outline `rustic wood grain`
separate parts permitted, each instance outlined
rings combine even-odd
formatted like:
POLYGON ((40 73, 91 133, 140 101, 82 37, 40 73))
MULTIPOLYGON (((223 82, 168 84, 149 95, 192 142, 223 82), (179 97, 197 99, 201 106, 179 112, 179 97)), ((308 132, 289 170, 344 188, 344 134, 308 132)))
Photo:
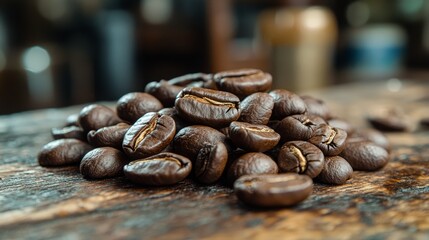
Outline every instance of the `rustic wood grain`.
POLYGON ((76 167, 44 168, 37 165, 36 156, 41 147, 51 140, 50 128, 62 125, 66 116, 79 111, 82 106, 59 109, 50 109, 0 116, 0 239, 48 239, 52 238, 73 239, 199 239, 203 238, 218 239, 390 239, 429 239, 429 131, 417 126, 421 117, 429 115, 429 87, 427 83, 409 81, 400 92, 387 92, 384 82, 341 86, 309 93, 326 100, 338 115, 361 127, 366 127, 364 115, 385 108, 395 108, 409 115, 410 132, 389 134, 388 137, 392 144, 392 160, 383 170, 375 172, 355 172, 352 179, 342 186, 332 186, 316 184, 314 194, 300 205, 284 209, 253 209, 240 204, 231 190, 220 185, 204 186, 186 180, 175 186, 158 188, 138 187, 121 178, 97 181, 83 180, 76 167))

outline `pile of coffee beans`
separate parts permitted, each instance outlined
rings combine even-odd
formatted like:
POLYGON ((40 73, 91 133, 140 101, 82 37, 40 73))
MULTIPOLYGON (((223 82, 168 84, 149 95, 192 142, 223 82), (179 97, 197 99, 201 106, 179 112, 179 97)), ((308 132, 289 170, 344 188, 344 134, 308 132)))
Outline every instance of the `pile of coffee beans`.
POLYGON ((188 177, 202 184, 221 184, 234 188, 238 198, 246 204, 265 207, 277 207, 294 205, 306 199, 312 193, 313 181, 334 185, 343 184, 352 177, 353 170, 376 171, 389 162, 389 142, 378 130, 357 130, 347 122, 335 117, 323 101, 309 96, 301 96, 284 89, 271 90, 272 78, 270 74, 256 69, 242 69, 212 74, 197 73, 189 74, 172 79, 149 83, 143 92, 129 93, 118 99, 115 110, 100 104, 92 104, 85 107, 77 114, 68 117, 66 127, 51 129, 55 140, 45 145, 37 157, 41 166, 59 166, 80 164, 80 171, 85 179, 100 179, 116 177, 123 175, 133 183, 144 186, 161 186, 175 184, 188 177))

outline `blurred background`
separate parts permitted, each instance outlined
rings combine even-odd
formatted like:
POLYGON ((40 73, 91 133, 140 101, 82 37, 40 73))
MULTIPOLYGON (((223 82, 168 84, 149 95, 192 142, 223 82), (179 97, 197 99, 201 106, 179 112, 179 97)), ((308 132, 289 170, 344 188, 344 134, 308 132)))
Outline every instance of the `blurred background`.
POLYGON ((65 106, 97 101, 116 100, 125 93, 133 91, 142 91, 148 82, 171 78, 191 72, 214 72, 244 67, 259 68, 272 73, 275 87, 280 87, 299 92, 351 81, 367 82, 418 76, 425 76, 425 71, 429 70, 429 0, 322 0, 316 1, 280 0, 44 0, 0 0, 0 114, 4 114, 33 109, 65 106))

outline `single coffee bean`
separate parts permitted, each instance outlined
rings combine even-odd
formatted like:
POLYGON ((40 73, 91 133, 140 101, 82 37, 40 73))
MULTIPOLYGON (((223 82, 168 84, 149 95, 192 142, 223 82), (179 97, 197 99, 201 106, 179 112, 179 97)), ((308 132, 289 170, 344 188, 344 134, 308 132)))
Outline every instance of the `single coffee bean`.
POLYGON ((186 157, 173 153, 164 152, 144 159, 135 160, 124 166, 124 173, 126 178, 137 184, 156 186, 161 186, 174 184, 179 182, 186 178, 191 173, 192 165, 191 161, 186 157))
POLYGON ((373 171, 378 170, 384 167, 388 162, 390 158, 389 153, 383 148, 375 144, 368 141, 359 141, 355 142, 347 142, 346 148, 341 152, 340 156, 344 158, 352 166, 353 170, 360 171, 373 171))
POLYGON ((38 161, 39 165, 44 166, 61 166, 79 164, 83 156, 88 152, 93 149, 92 146, 87 143, 80 140, 70 138, 72 139, 61 139, 55 140, 43 146, 42 150, 38 153, 38 161))
POLYGON ((84 141, 86 141, 86 134, 84 130, 80 127, 72 125, 70 126, 65 127, 61 128, 52 128, 51 133, 54 139, 58 139, 71 138, 78 139, 84 141))
POLYGON ((324 154, 324 155, 329 156, 334 156, 340 154, 346 146, 347 133, 343 129, 333 128, 326 124, 321 124, 315 129, 311 137, 308 141, 320 148, 324 154))
POLYGON ((237 122, 235 121, 230 124, 229 129, 229 136, 234 144, 238 147, 249 151, 260 152, 264 152, 270 150, 276 146, 280 139, 280 135, 270 128, 268 126, 252 124, 244 122, 237 122))
POLYGON ((228 160, 228 152, 226 147, 221 141, 213 145, 209 144, 200 149, 200 150, 195 161, 194 168, 195 176, 198 181, 202 183, 209 184, 213 183, 220 179, 224 171, 226 164, 228 160))
POLYGON ((353 173, 353 169, 347 161, 343 158, 339 156, 332 156, 328 157, 325 157, 325 162, 324 167, 320 174, 315 178, 315 180, 322 183, 329 184, 339 185, 344 184, 347 180, 351 178, 353 173))
POLYGON ((388 151, 390 151, 390 144, 386 136, 381 132, 375 129, 367 128, 369 129, 359 129, 359 131, 354 133, 349 137, 347 138, 347 142, 354 141, 354 142, 361 141, 369 141, 373 143, 382 147, 388 151))
POLYGON ((98 104, 92 104, 87 106, 82 109, 79 115, 79 124, 87 133, 91 130, 96 130, 100 128, 117 124, 122 121, 113 110, 106 106, 98 104))
POLYGON ((274 100, 272 96, 267 93, 259 92, 250 95, 243 100, 240 104, 240 114, 239 121, 246 122, 254 124, 261 124, 265 125, 268 123, 271 116, 274 105, 274 100))
POLYGON ((305 174, 314 179, 322 170, 324 165, 324 156, 322 152, 319 148, 312 144, 308 142, 304 141, 289 141, 282 146, 278 155, 277 163, 279 168, 281 172, 293 172, 301 174, 305 174))
POLYGON ((177 95, 182 91, 184 87, 183 86, 179 86, 173 85, 164 80, 162 80, 158 82, 151 82, 147 84, 145 88, 145 92, 152 95, 158 99, 163 105, 165 107, 170 107, 174 106, 174 103, 177 95))
POLYGON ((299 115, 293 115, 283 118, 278 124, 274 130, 279 133, 281 137, 281 142, 291 141, 296 140, 306 140, 310 139, 314 132, 317 127, 321 124, 327 123, 320 117, 313 115, 309 115, 301 114, 299 115))
POLYGON ((201 148, 205 147, 207 144, 211 145, 215 145, 216 143, 221 142, 228 148, 229 144, 227 143, 227 139, 225 135, 215 129, 207 126, 197 125, 194 125, 183 128, 174 136, 173 144, 174 148, 177 153, 189 158, 193 161, 195 160, 201 148))
POLYGON ((185 120, 197 124, 203 124, 208 126, 220 128, 228 125, 233 121, 237 120, 240 114, 239 109, 239 99, 233 94, 226 92, 208 89, 198 88, 185 88, 178 96, 175 103, 175 107, 179 113, 179 116, 185 120))
POLYGON ((124 120, 130 123, 134 123, 138 119, 148 112, 155 112, 163 108, 162 103, 158 99, 151 95, 147 93, 137 92, 133 92, 124 95, 117 101, 117 105, 116 109, 119 117, 124 120))
POLYGON ((168 80, 168 83, 172 85, 180 86, 185 87, 199 87, 203 88, 216 89, 215 82, 214 82, 212 74, 198 73, 192 73, 181 76, 168 80))
POLYGON ((271 88, 272 84, 272 76, 269 74, 257 69, 238 69, 240 70, 235 70, 219 72, 214 75, 214 79, 219 90, 230 92, 242 99, 249 95, 253 93, 259 92, 263 92, 267 91, 271 88))
POLYGON ((77 113, 69 115, 66 119, 66 123, 64 127, 71 126, 80 126, 78 121, 79 117, 79 115, 80 114, 77 113))
POLYGON ((129 162, 127 158, 124 153, 117 149, 110 147, 100 147, 92 150, 85 155, 82 159, 80 166, 80 171, 84 178, 91 179, 102 179, 116 177, 123 175, 123 167, 129 162))
POLYGON ((190 124, 181 118, 178 113, 176 109, 174 107, 172 108, 164 108, 158 111, 158 113, 162 115, 166 115, 172 117, 175 122, 176 128, 176 132, 180 131, 183 128, 190 125, 190 124))
POLYGON ((344 120, 337 118, 332 118, 327 121, 328 125, 329 125, 334 128, 339 128, 345 130, 349 136, 355 132, 355 128, 348 122, 344 120))
POLYGON ((121 150, 122 148, 122 144, 125 134, 128 130, 130 127, 130 125, 126 123, 119 123, 119 124, 98 129, 99 130, 91 130, 87 135, 87 139, 89 143, 93 146, 98 147, 112 147, 121 150))
POLYGON ((305 175, 301 175, 293 173, 285 173, 283 174, 250 175, 240 177, 234 184, 234 190, 239 200, 249 205, 261 207, 283 207, 295 205, 309 197, 313 189, 313 182, 311 178, 305 175))
POLYGON ((171 117, 153 112, 149 112, 139 119, 129 128, 124 137, 122 147, 124 151, 130 158, 135 159, 144 158, 159 153, 170 144, 175 134, 175 122, 171 117))
POLYGON ((304 114, 306 111, 306 105, 304 101, 296 94, 291 92, 284 89, 278 89, 270 92, 269 94, 273 97, 274 101, 274 105, 272 114, 271 119, 276 120, 280 120, 288 116, 299 114, 304 114))
POLYGON ((259 152, 249 152, 251 153, 246 153, 234 160, 229 168, 227 175, 228 184, 232 185, 239 177, 246 175, 263 174, 274 174, 278 173, 278 166, 269 156, 259 152))
POLYGON ((315 98, 311 96, 305 95, 306 96, 301 96, 301 97, 305 103, 306 104, 307 114, 319 116, 324 119, 326 120, 331 118, 331 112, 329 108, 326 103, 322 100, 315 98))
POLYGON ((367 118, 368 122, 375 128, 378 130, 385 132, 400 132, 407 131, 408 127, 404 119, 398 116, 399 115, 391 114, 393 115, 381 116, 371 116, 367 118))

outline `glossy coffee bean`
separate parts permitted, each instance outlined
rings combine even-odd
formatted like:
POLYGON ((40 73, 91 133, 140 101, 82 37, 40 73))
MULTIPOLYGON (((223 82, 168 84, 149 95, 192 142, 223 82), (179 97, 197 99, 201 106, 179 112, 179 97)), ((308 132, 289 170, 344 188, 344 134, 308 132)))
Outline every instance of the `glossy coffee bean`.
POLYGON ((117 102, 117 106, 116 108, 118 116, 122 119, 130 123, 134 123, 138 119, 148 112, 155 112, 163 108, 162 103, 158 99, 151 95, 147 93, 137 92, 133 92, 123 95, 117 102))
POLYGON ((195 161, 194 168, 195 177, 199 182, 207 184, 215 183, 218 179, 219 180, 223 173, 228 159, 228 152, 226 146, 221 142, 214 144, 208 144, 200 149, 195 161))
POLYGON ((169 185, 177 183, 183 180, 191 173, 192 165, 191 161, 186 157, 173 153, 164 152, 144 159, 135 160, 124 166, 124 173, 126 178, 137 184, 145 185, 158 186, 169 185))
POLYGON ((176 132, 180 131, 183 128, 190 125, 190 124, 181 118, 178 113, 176 109, 174 107, 172 108, 164 108, 158 111, 158 113, 162 115, 166 115, 172 117, 175 122, 176 128, 176 132))
POLYGON ((175 134, 175 122, 171 117, 153 112, 149 112, 139 119, 129 128, 124 137, 122 147, 124 151, 130 158, 135 159, 144 158, 159 153, 170 144, 175 134))
POLYGON ((301 175, 293 173, 287 173, 283 174, 252 175, 241 176, 234 184, 234 191, 239 199, 246 204, 259 207, 283 207, 295 205, 303 201, 311 195, 313 188, 313 183, 311 178, 305 175, 301 175))
POLYGON ((213 128, 205 126, 199 125, 193 125, 184 128, 179 131, 175 136, 173 142, 174 149, 177 153, 189 158, 193 161, 195 160, 201 148, 205 147, 207 145, 214 145, 220 141, 228 147, 227 139, 225 135, 213 128))
POLYGON ((239 121, 244 122, 255 124, 262 124, 266 125, 268 123, 271 116, 274 105, 274 100, 272 96, 267 93, 259 92, 250 95, 243 100, 240 104, 240 114, 239 121))
POLYGON ((182 86, 178 86, 170 84, 166 81, 162 80, 158 82, 151 82, 146 85, 145 90, 146 93, 150 94, 155 97, 162 103, 164 107, 170 107, 174 106, 174 103, 177 95, 182 91, 184 87, 182 86))
POLYGON ((257 69, 237 69, 239 70, 234 70, 219 72, 214 75, 214 79, 219 90, 230 92, 242 99, 243 98, 251 94, 258 92, 263 92, 267 91, 271 88, 272 84, 272 76, 269 74, 257 69))
POLYGON ((404 119, 394 114, 391 115, 381 116, 372 116, 367 118, 368 122, 376 129, 385 132, 401 132, 409 130, 407 124, 404 119))
POLYGON ((129 162, 127 158, 124 153, 117 149, 109 147, 100 147, 92 150, 85 155, 82 159, 80 166, 80 171, 84 178, 91 179, 102 179, 116 177, 123 175, 123 167, 129 162))
POLYGON ((353 169, 347 161, 343 158, 339 156, 333 156, 329 157, 325 157, 325 162, 324 167, 320 174, 317 176, 315 180, 322 183, 329 184, 340 185, 346 183, 347 180, 351 178, 353 173, 353 169))
POLYGON ((90 144, 95 147, 111 147, 122 150, 122 144, 125 134, 128 130, 130 127, 130 125, 126 123, 120 123, 118 124, 98 129, 99 130, 91 130, 87 135, 87 139, 90 144))
POLYGON ((334 128, 339 128, 344 130, 347 132, 348 136, 354 133, 355 131, 355 127, 354 127, 348 122, 342 119, 336 118, 332 118, 327 121, 328 125, 334 128))
POLYGON ((224 127, 228 125, 233 121, 237 120, 240 114, 239 109, 239 99, 233 94, 226 92, 208 89, 198 88, 185 88, 178 96, 175 103, 175 107, 179 113, 180 118, 192 123, 205 125, 218 128, 224 127))
POLYGON ((52 136, 54 139, 58 139, 71 138, 78 139, 84 141, 86 141, 86 132, 80 127, 72 125, 73 126, 69 126, 61 128, 52 128, 51 131, 52 136))
POLYGON ((321 124, 315 129, 311 137, 308 141, 320 148, 324 154, 324 155, 329 156, 334 156, 339 154, 342 152, 346 145, 347 133, 343 129, 333 128, 326 124, 321 124))
POLYGON ((277 125, 275 129, 281 136, 281 142, 296 140, 308 140, 312 136, 315 129, 321 124, 327 123, 321 118, 317 116, 311 115, 299 114, 301 115, 293 115, 283 118, 277 125))
MULTIPOLYGON (((366 129, 359 129, 359 131, 354 133, 350 136, 350 141, 355 141, 353 142, 360 141, 368 141, 373 142, 373 143, 382 147, 388 151, 390 151, 390 144, 387 138, 382 132, 375 129, 371 129, 370 128, 366 129)), ((348 136, 347 141, 349 141, 349 137, 348 136)))
POLYGON ((91 130, 96 130, 100 128, 117 124, 122 121, 113 110, 106 106, 98 104, 92 104, 83 108, 79 114, 79 124, 87 133, 91 130))
POLYGON ((168 80, 168 83, 172 85, 180 86, 185 87, 199 87, 203 88, 216 89, 215 82, 214 82, 212 74, 198 73, 189 73, 191 74, 187 74, 168 80))
POLYGON ((373 171, 378 170, 384 167, 388 162, 390 158, 389 153, 383 148, 375 144, 368 141, 359 141, 355 142, 348 142, 345 149, 341 152, 340 156, 344 158, 352 166, 353 170, 362 171, 373 171))
POLYGON ((289 141, 284 144, 281 148, 278 155, 277 162, 279 168, 281 172, 293 172, 301 174, 305 174, 314 179, 322 170, 324 165, 324 156, 322 152, 319 148, 312 144, 308 142, 304 141, 289 141))
POLYGON ((306 105, 304 101, 296 94, 291 92, 284 89, 278 89, 270 92, 269 94, 273 97, 274 101, 274 105, 272 114, 271 119, 276 120, 280 120, 288 116, 299 114, 304 114, 306 111, 306 105))
POLYGON ((276 163, 267 155, 259 152, 249 152, 251 153, 246 153, 240 156, 234 160, 228 170, 227 177, 228 183, 232 185, 238 178, 245 175, 264 174, 274 174, 278 173, 278 167, 276 163))
POLYGON ((301 96, 301 97, 305 103, 306 104, 307 114, 314 115, 318 116, 326 120, 331 118, 331 112, 329 108, 325 102, 323 100, 315 98, 311 96, 305 95, 306 96, 301 96))
POLYGON ((58 139, 60 140, 55 140, 43 146, 42 150, 38 153, 38 161, 39 165, 44 166, 61 166, 79 164, 83 156, 88 152, 93 149, 92 146, 87 143, 80 140, 74 139, 58 139))
POLYGON ((276 146, 280 139, 280 135, 272 129, 265 125, 260 125, 252 124, 244 122, 237 122, 235 121, 230 124, 229 129, 229 135, 234 145, 241 148, 245 150, 257 152, 264 152, 270 150, 276 146))

